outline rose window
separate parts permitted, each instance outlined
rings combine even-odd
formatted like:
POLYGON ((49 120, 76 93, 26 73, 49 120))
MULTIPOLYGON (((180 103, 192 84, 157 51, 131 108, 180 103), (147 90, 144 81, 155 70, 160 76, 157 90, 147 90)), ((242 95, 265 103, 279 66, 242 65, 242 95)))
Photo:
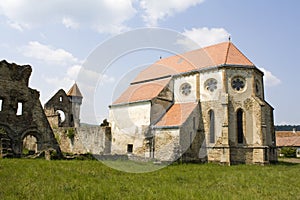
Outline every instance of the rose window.
POLYGON ((181 86, 181 90, 180 88, 181 92, 181 94, 185 95, 186 96, 190 94, 191 92, 191 85, 189 83, 185 83, 181 86))
POLYGON ((245 80, 241 78, 235 78, 234 80, 233 78, 232 84, 232 88, 238 91, 242 90, 243 88, 244 90, 245 84, 245 80))
POLYGON ((206 90, 210 91, 211 92, 212 92, 217 89, 217 80, 215 79, 210 79, 205 82, 205 86, 206 90))

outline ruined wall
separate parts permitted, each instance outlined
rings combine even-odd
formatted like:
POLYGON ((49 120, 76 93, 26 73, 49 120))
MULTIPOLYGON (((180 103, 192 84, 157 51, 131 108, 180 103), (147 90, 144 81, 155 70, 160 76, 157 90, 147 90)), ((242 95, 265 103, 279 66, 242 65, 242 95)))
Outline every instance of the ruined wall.
POLYGON ((45 113, 49 121, 52 128, 63 127, 73 127, 74 125, 74 121, 72 113, 72 104, 69 98, 65 92, 65 91, 61 89, 45 104, 44 109, 45 113), (64 115, 65 116, 60 116, 60 115, 64 115), (63 112, 61 113, 58 112, 63 112))
POLYGON ((76 128, 70 127, 60 127, 54 129, 55 136, 60 146, 62 152, 76 154, 81 154, 90 153, 98 155, 110 154, 111 142, 111 136, 110 127, 102 127, 80 127, 76 128))
POLYGON ((0 127, 1 129, 0 140, 4 139, 7 140, 12 152, 16 156, 22 156, 23 140, 26 136, 31 135, 35 137, 37 141, 37 150, 40 151, 52 148, 59 152, 60 150, 46 117, 39 99, 39 92, 28 87, 28 83, 31 72, 32 71, 31 66, 27 65, 22 66, 8 63, 5 61, 0 61, 0 100, 1 104, 0 113, 0 127))

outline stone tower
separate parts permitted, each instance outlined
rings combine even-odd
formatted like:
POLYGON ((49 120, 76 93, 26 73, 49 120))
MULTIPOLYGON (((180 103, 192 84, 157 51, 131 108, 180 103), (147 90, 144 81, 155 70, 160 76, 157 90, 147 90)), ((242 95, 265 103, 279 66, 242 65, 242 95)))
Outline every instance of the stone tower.
POLYGON ((72 117, 74 121, 74 127, 79 127, 80 125, 80 105, 81 107, 83 97, 76 83, 74 83, 74 84, 70 89, 67 94, 68 97, 72 105, 72 117))

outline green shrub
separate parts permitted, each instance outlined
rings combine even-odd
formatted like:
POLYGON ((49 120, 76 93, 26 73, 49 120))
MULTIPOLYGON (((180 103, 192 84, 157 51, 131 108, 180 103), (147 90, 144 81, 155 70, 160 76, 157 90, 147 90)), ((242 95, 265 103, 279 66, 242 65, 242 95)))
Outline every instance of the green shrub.
POLYGON ((296 157, 296 148, 292 147, 283 147, 281 150, 281 154, 284 154, 284 157, 290 157, 288 158, 295 157, 296 157))
POLYGON ((75 130, 73 128, 69 128, 67 132, 67 137, 72 140, 74 139, 75 135, 75 130))

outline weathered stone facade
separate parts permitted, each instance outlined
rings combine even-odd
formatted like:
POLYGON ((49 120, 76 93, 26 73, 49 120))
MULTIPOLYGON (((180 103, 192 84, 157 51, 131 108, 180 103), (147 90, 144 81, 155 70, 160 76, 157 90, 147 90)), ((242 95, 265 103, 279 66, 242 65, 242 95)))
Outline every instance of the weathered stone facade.
POLYGON ((111 136, 110 127, 92 126, 94 127, 80 127, 76 128, 72 127, 60 127, 53 130, 56 138, 60 146, 62 152, 76 154, 80 154, 91 153, 95 155, 106 155, 111 153, 111 136))
POLYGON ((273 117, 273 109, 264 99, 263 73, 236 48, 231 42, 227 42, 163 59, 158 61, 140 73, 127 89, 110 107, 110 119, 112 130, 112 153, 121 154, 132 154, 143 157, 150 157, 164 161, 173 161, 180 157, 187 160, 214 162, 229 164, 241 163, 254 164, 264 164, 277 161, 277 157, 273 117))
POLYGON ((21 66, 13 63, 11 64, 5 61, 0 61, 0 147, 1 157, 10 156, 20 157, 22 155, 23 147, 23 140, 28 136, 36 137, 36 150, 41 151, 53 149, 60 153, 60 149, 55 139, 52 131, 44 112, 39 99, 39 92, 28 87, 28 82, 32 71, 31 66, 27 65, 21 66))
POLYGON ((60 127, 80 127, 80 107, 82 103, 82 95, 76 83, 75 83, 67 93, 62 89, 59 90, 44 106, 44 110, 50 124, 53 129, 60 127))

